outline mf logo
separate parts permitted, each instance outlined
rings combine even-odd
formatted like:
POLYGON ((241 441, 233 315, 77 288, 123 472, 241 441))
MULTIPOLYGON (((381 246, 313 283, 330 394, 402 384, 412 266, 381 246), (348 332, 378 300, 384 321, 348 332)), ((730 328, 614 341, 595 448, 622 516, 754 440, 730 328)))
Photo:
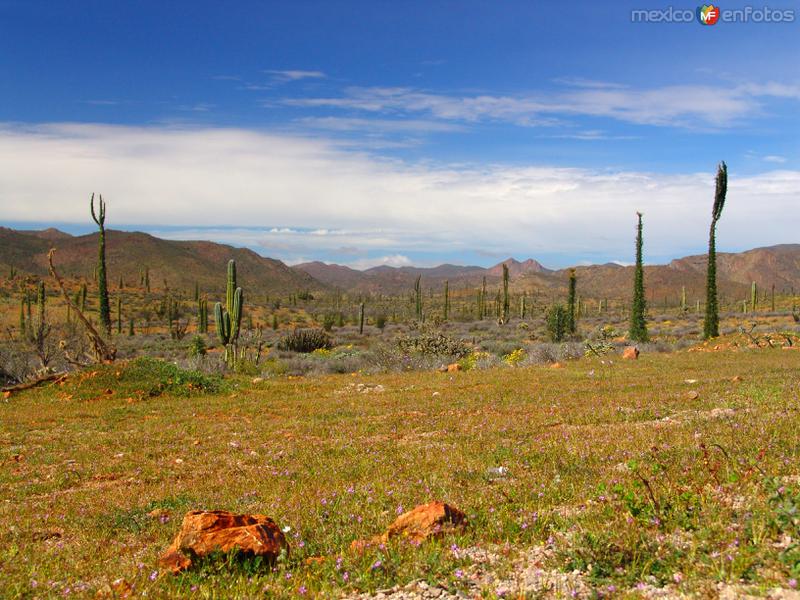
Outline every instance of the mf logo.
POLYGON ((697 8, 697 20, 703 25, 712 25, 716 24, 720 16, 720 10, 718 6, 710 5, 704 5, 697 8))

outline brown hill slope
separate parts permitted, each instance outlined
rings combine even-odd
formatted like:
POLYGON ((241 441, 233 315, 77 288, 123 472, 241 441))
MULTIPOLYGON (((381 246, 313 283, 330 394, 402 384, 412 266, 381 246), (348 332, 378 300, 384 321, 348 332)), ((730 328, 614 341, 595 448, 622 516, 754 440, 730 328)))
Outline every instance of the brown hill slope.
MULTIPOLYGON (((152 289, 162 289, 165 280, 170 289, 192 292, 196 281, 203 291, 218 291, 224 288, 226 263, 231 257, 237 261, 238 280, 249 293, 281 293, 324 289, 324 285, 305 273, 291 269, 282 262, 261 256, 250 250, 204 241, 178 241, 164 240, 144 233, 107 230, 107 260, 110 285, 115 286, 120 278, 128 285, 138 285, 142 271, 148 267, 152 289)), ((57 247, 56 264, 63 275, 92 279, 97 254, 98 234, 71 236, 62 232, 22 232, 0 227, 0 263, 6 273, 11 265, 20 271, 40 275, 47 272, 47 253, 50 247, 57 247)))
MULTIPOLYGON (((738 253, 717 253, 717 270, 720 277, 748 285, 754 280, 759 287, 766 288, 775 284, 778 290, 786 287, 797 286, 800 273, 800 244, 786 244, 768 247, 758 248, 738 253)), ((707 255, 697 255, 674 260, 668 266, 681 270, 692 270, 705 273, 707 255)))

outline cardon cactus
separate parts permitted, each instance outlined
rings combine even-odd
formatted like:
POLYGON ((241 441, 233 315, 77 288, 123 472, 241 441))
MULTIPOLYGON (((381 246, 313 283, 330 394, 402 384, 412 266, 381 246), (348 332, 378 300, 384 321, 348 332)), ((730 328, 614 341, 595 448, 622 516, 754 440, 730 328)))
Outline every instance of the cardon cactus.
POLYGON ((229 363, 236 356, 235 347, 239 334, 242 316, 243 296, 242 289, 236 286, 236 267, 234 259, 228 262, 227 277, 226 302, 225 310, 218 301, 214 309, 216 330, 221 343, 226 346, 225 358, 229 363))

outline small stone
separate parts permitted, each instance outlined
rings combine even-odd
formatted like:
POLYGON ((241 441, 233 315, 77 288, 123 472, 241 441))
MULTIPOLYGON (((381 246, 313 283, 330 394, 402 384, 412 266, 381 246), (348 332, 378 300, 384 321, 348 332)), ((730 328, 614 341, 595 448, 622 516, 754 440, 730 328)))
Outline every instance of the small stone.
POLYGON ((699 393, 694 390, 690 390, 686 395, 687 399, 692 400, 697 400, 699 397, 699 393))
POLYGON ((452 363, 452 364, 447 365, 447 372, 458 372, 462 370, 462 368, 460 364, 456 363, 452 363))
POLYGON ((555 362, 550 365, 550 368, 555 369, 559 369, 564 368, 564 365, 563 364, 559 362, 555 362))
POLYGON ((251 383, 254 384, 258 384, 263 382, 265 380, 261 377, 256 377, 252 379, 251 383))

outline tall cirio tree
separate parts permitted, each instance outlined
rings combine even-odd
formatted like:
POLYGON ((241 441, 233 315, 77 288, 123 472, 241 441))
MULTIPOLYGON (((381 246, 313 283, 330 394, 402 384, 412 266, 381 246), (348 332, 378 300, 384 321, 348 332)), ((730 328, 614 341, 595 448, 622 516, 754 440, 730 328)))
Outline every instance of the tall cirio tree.
POLYGON ((727 164, 723 161, 719 164, 716 176, 716 183, 709 237, 706 295, 706 307, 704 325, 704 338, 707 339, 719 336, 719 311, 716 280, 716 226, 721 216, 726 199, 727 191, 727 164))
POLYGON ((97 273, 99 308, 99 316, 100 322, 108 335, 111 335, 111 315, 108 290, 106 263, 106 248, 105 227, 106 205, 101 194, 99 197, 98 209, 96 213, 94 202, 95 195, 92 194, 90 202, 91 215, 99 229, 98 261, 97 268, 97 273))
POLYGON ((631 309, 631 316, 629 334, 630 340, 638 342, 644 342, 648 340, 648 334, 646 322, 646 304, 644 284, 643 255, 643 234, 642 213, 636 212, 638 220, 637 227, 633 299, 631 309))

